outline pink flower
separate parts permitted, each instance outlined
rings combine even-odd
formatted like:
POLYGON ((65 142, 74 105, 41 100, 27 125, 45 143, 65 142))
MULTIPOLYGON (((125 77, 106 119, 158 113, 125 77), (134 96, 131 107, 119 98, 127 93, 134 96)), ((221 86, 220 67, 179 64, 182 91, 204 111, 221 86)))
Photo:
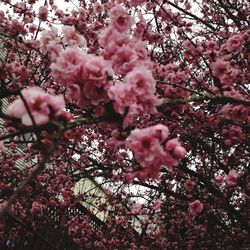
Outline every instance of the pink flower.
POLYGON ((236 125, 232 125, 229 129, 229 137, 230 139, 236 141, 240 141, 238 142, 242 141, 244 137, 243 132, 241 127, 236 125))
POLYGON ((78 103, 78 102, 80 99, 80 92, 81 94, 80 86, 76 84, 71 84, 67 87, 66 92, 66 98, 71 101, 75 101, 74 102, 78 103))
POLYGON ((185 185, 185 187, 188 191, 192 190, 195 185, 195 182, 190 179, 187 179, 185 182, 184 187, 185 185))
POLYGON ((158 177, 160 170, 163 165, 166 158, 166 155, 162 146, 161 145, 162 141, 166 139, 168 135, 168 128, 163 125, 159 124, 157 125, 142 129, 136 129, 132 131, 126 142, 126 147, 131 150, 134 154, 136 159, 140 163, 143 168, 135 172, 131 177, 133 178, 137 177, 141 180, 145 180, 146 178, 150 178, 154 179, 158 177))
POLYGON ((156 200, 154 203, 153 207, 151 208, 154 210, 159 210, 161 208, 162 202, 161 200, 156 200))
POLYGON ((121 47, 128 44, 130 39, 128 35, 128 34, 121 33, 109 26, 107 29, 102 30, 98 37, 99 39, 99 43, 104 47, 108 47, 111 51, 114 46, 116 50, 119 47, 121 47))
POLYGON ((138 59, 137 54, 131 47, 127 46, 122 46, 124 47, 119 47, 112 58, 112 65, 116 73, 123 75, 125 75, 129 72, 132 71, 136 64, 138 59))
POLYGON ((146 49, 146 43, 138 40, 135 40, 135 45, 134 43, 133 47, 137 55, 138 59, 143 60, 141 61, 145 61, 149 58, 146 57, 148 57, 148 53, 146 49))
POLYGON ((46 46, 46 50, 50 55, 52 59, 52 60, 56 60, 60 54, 62 50, 62 46, 58 44, 56 40, 52 40, 54 41, 50 41, 46 46))
POLYGON ((177 164, 178 160, 183 158, 186 154, 186 150, 182 147, 177 139, 172 139, 168 141, 165 146, 165 151, 163 145, 168 137, 168 128, 161 124, 157 125, 142 129, 137 129, 133 130, 127 139, 125 144, 127 149, 132 151, 136 159, 142 167, 129 175, 129 177, 127 176, 130 180, 136 177, 141 180, 148 178, 156 179, 159 175, 161 169, 164 165, 168 166, 169 170, 172 170, 172 167, 177 164))
POLYGON ((139 214, 141 213, 142 206, 144 205, 140 204, 134 204, 131 211, 131 214, 136 214, 134 215, 139 214))
POLYGON ((155 87, 156 84, 151 72, 144 67, 137 67, 131 72, 129 72, 126 76, 125 81, 126 83, 131 85, 133 89, 137 94, 139 96, 149 95, 154 94, 156 90, 155 87))
POLYGON ((35 24, 31 24, 29 27, 29 31, 30 33, 34 33, 37 29, 37 26, 35 24))
POLYGON ((75 26, 64 26, 63 28, 63 32, 64 36, 62 41, 63 41, 64 44, 74 45, 83 46, 86 44, 86 41, 84 37, 77 33, 74 27, 75 26))
POLYGON ((228 187, 232 187, 237 185, 237 178, 238 178, 237 174, 235 170, 230 170, 226 178, 226 183, 228 187))
POLYGON ((103 30, 99 35, 99 42, 104 48, 104 49, 102 53, 103 57, 108 60, 112 58, 116 53, 118 49, 122 48, 123 46, 127 46, 129 42, 129 38, 128 34, 120 33, 116 30, 111 28, 112 27, 108 27, 108 28, 103 30))
POLYGON ((4 149, 4 142, 2 141, 0 141, 0 151, 1 153, 4 149))
POLYGON ((166 159, 166 163, 170 171, 171 169, 172 171, 172 167, 176 165, 177 165, 179 159, 180 159, 184 158, 187 152, 186 152, 185 148, 183 148, 177 138, 173 139, 172 139, 168 141, 167 142, 165 148, 167 156, 166 159))
POLYGON ((141 6, 147 2, 146 0, 130 0, 132 6, 138 7, 136 6, 141 6))
POLYGON ((206 44, 207 48, 211 51, 214 51, 218 49, 218 46, 216 42, 214 41, 207 41, 206 44))
POLYGON ((129 125, 133 123, 134 117, 138 116, 143 112, 156 112, 156 107, 158 100, 155 94, 156 89, 155 87, 156 83, 153 77, 151 72, 145 67, 136 67, 133 71, 129 72, 124 79, 124 83, 118 82, 114 85, 109 88, 108 93, 109 97, 115 102, 114 105, 115 109, 118 113, 123 114, 128 108, 128 111, 123 124, 123 127, 127 127, 129 125))
POLYGON ((225 59, 219 59, 214 63, 213 63, 212 67, 214 76, 220 79, 222 77, 228 72, 230 68, 230 64, 229 62, 224 60, 225 59))
POLYGON ((112 27, 113 27, 120 32, 124 32, 128 31, 133 22, 133 20, 127 12, 122 6, 118 5, 114 7, 113 7, 110 12, 109 15, 112 27))
POLYGON ((102 5, 98 2, 97 1, 94 5, 94 13, 97 14, 101 14, 104 10, 104 6, 102 5))
POLYGON ((31 213, 42 213, 42 212, 45 207, 44 205, 37 202, 33 202, 32 204, 31 213))
POLYGON ((137 129, 133 130, 128 138, 127 145, 127 147, 135 153, 135 156, 140 163, 145 167, 150 166, 148 165, 156 164, 156 165, 162 162, 162 157, 164 157, 165 156, 164 151, 160 144, 159 139, 154 136, 153 129, 155 127, 147 127, 149 128, 141 129, 137 129))
POLYGON ((52 76, 60 82, 60 83, 67 84, 77 81, 82 81, 81 76, 81 72, 83 65, 87 59, 88 58, 87 54, 83 53, 83 52, 76 48, 69 48, 60 54, 61 55, 57 58, 56 62, 51 64, 52 74, 52 76))
MULTIPOLYGON (((29 110, 37 126, 43 125, 48 123, 50 115, 58 116, 62 113, 65 106, 64 99, 62 95, 58 96, 51 95, 46 93, 40 88, 35 86, 36 87, 30 87, 25 89, 21 91, 21 93, 27 104, 29 110)), ((19 98, 15 101, 9 106, 6 113, 11 116, 21 119, 22 124, 26 126, 32 126, 33 124, 32 119, 21 98, 19 98)))
POLYGON ((52 27, 52 29, 48 31, 46 31, 48 30, 42 31, 40 40, 41 44, 45 46, 50 42, 56 40, 56 39, 58 35, 58 30, 56 28, 52 27))
POLYGON ((88 55, 88 59, 85 62, 82 72, 82 76, 84 79, 93 81, 93 85, 94 84, 99 87, 100 87, 107 84, 108 80, 106 79, 111 76, 112 76, 113 72, 111 66, 110 68, 109 62, 104 60, 102 57, 98 56, 96 56, 88 55))
POLYGON ((242 48, 244 41, 242 38, 243 37, 239 34, 236 34, 232 36, 227 40, 226 45, 228 51, 231 52, 236 51, 240 51, 242 48))
POLYGON ((153 127, 153 133, 154 137, 158 139, 161 142, 159 143, 163 143, 168 137, 169 133, 168 127, 165 126, 161 124, 157 124, 157 125, 153 127))
POLYGON ((117 81, 114 85, 109 88, 108 94, 110 98, 111 99, 115 101, 115 109, 118 113, 123 114, 125 111, 126 107, 128 107, 134 103, 136 102, 136 97, 133 93, 132 89, 130 85, 123 84, 122 82, 117 81))
POLYGON ((89 55, 75 48, 69 48, 60 54, 55 63, 52 63, 51 67, 54 78, 67 87, 66 95, 70 99, 77 102, 81 106, 79 107, 84 107, 92 105, 97 105, 101 102, 105 102, 110 100, 107 93, 108 89, 110 86, 110 79, 112 79, 113 72, 110 66, 108 61, 104 60, 102 56, 89 55))
POLYGON ((195 216, 202 212, 203 210, 203 205, 199 200, 195 200, 195 201, 189 204, 189 210, 192 215, 195 216))
POLYGON ((113 73, 111 67, 110 67, 108 62, 103 59, 102 57, 96 56, 89 56, 85 63, 83 68, 82 71, 82 79, 84 79, 84 83, 83 90, 85 97, 90 100, 91 104, 96 105, 97 105, 101 102, 105 102, 109 100, 109 98, 107 92, 109 85, 109 79, 108 79, 113 73))
POLYGON ((48 8, 45 6, 41 6, 39 9, 38 17, 43 21, 46 21, 48 17, 48 8))
POLYGON ((84 90, 83 88, 86 98, 89 99, 90 103, 94 105, 98 105, 101 102, 105 102, 109 101, 109 99, 106 91, 105 86, 99 86, 95 84, 91 81, 87 81, 86 83, 85 81, 84 90))
POLYGON ((190 10, 192 6, 191 5, 191 4, 187 2, 185 5, 185 10, 190 10))
POLYGON ((217 176, 215 176, 214 179, 217 184, 223 184, 225 179, 223 176, 219 175, 217 176))

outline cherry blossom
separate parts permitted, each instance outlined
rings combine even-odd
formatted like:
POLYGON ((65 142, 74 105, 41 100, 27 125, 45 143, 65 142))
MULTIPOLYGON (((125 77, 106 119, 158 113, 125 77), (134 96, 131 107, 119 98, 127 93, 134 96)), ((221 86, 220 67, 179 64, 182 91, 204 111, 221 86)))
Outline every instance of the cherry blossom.
POLYGON ((226 177, 226 183, 228 187, 232 187, 236 185, 237 185, 237 178, 238 176, 236 171, 234 170, 230 170, 227 176, 226 177))
POLYGON ((159 1, 132 0, 56 1, 52 0, 40 2, 36 0, 18 1, 2 0, 0 15, 0 97, 1 101, 0 152, 0 248, 25 248, 34 249, 36 241, 45 249, 140 249, 244 249, 249 247, 249 152, 250 100, 249 96, 250 24, 249 1, 198 1, 191 0, 159 1))
POLYGON ((111 9, 111 10, 109 13, 110 21, 111 25, 120 32, 124 32, 128 31, 128 30, 132 24, 133 23, 133 19, 132 18, 122 6, 118 5, 111 9))
POLYGON ((6 113, 11 116, 21 119, 22 125, 29 126, 33 125, 33 118, 35 125, 41 126, 48 123, 51 115, 57 117, 61 115, 65 106, 65 104, 63 96, 55 96, 45 93, 41 88, 37 87, 31 87, 21 91, 22 96, 24 100, 23 101, 20 97, 9 106, 6 113))
POLYGON ((184 158, 186 154, 186 150, 181 146, 177 139, 172 139, 167 141, 165 151, 161 144, 167 139, 168 135, 168 128, 160 124, 143 129, 137 129, 133 130, 128 138, 126 145, 128 149, 130 149, 135 154, 135 158, 139 161, 143 168, 135 172, 134 177, 136 176, 140 179, 153 178, 157 178, 162 167, 166 164, 170 171, 173 167, 173 166, 177 164, 178 160, 184 158))
POLYGON ((189 204, 189 209, 190 213, 194 216, 196 216, 202 212, 203 210, 203 204, 198 200, 196 200, 192 202, 189 204))
POLYGON ((46 21, 48 17, 48 8, 45 6, 41 6, 39 9, 38 17, 43 21, 46 21))
POLYGON ((63 29, 64 36, 62 41, 63 41, 64 44, 75 45, 82 46, 86 44, 86 42, 84 38, 76 32, 74 27, 70 26, 64 26, 63 29))
POLYGON ((240 51, 242 48, 244 41, 242 38, 240 34, 236 34, 232 36, 228 39, 228 40, 226 44, 227 48, 227 50, 231 52, 234 51, 240 51))

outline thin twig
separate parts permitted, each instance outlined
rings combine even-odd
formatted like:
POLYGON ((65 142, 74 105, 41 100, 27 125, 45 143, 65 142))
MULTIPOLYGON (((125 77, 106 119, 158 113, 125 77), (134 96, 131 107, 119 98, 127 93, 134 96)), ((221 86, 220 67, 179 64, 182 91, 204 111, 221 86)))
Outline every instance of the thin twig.
POLYGON ((157 82, 165 84, 175 86, 173 87, 178 87, 193 93, 196 94, 200 95, 204 95, 204 94, 197 91, 183 86, 179 84, 169 82, 158 80, 157 82))

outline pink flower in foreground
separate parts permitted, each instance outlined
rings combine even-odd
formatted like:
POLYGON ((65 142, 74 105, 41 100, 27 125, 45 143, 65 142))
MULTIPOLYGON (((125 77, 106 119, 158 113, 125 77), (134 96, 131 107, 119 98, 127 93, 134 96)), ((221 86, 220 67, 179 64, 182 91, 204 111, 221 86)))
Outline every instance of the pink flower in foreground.
POLYGON ((195 200, 195 201, 189 204, 189 210, 192 215, 195 216, 202 212, 203 210, 203 205, 199 200, 195 200))
MULTIPOLYGON (((59 117, 64 113, 63 109, 65 108, 65 104, 63 96, 61 95, 56 96, 45 93, 41 88, 34 86, 36 87, 30 87, 22 90, 21 93, 27 104, 29 110, 37 126, 43 125, 48 123, 50 115, 54 115, 55 117, 59 117)), ((29 113, 26 108, 24 103, 21 98, 19 98, 7 108, 7 113, 8 115, 21 119, 22 124, 26 126, 32 126, 33 124, 32 119, 29 113)))
POLYGON ((76 48, 69 48, 62 52, 55 62, 51 64, 52 73, 53 77, 60 83, 67 86, 66 91, 67 98, 76 102, 79 106, 83 108, 91 105, 97 105, 101 102, 106 102, 110 100, 107 93, 112 77, 113 72, 109 62, 105 60, 100 56, 91 55, 87 54, 76 48))
POLYGON ((122 6, 118 5, 111 9, 111 10, 109 14, 110 19, 111 23, 112 26, 120 32, 124 32, 128 31, 128 30, 132 24, 133 23, 133 19, 132 18, 122 6))
POLYGON ((83 87, 83 93, 85 97, 90 103, 94 105, 98 105, 101 102, 106 102, 110 100, 107 94, 107 90, 110 84, 109 83, 109 77, 113 75, 112 69, 109 65, 109 63, 99 56, 88 55, 88 59, 85 63, 82 69, 82 77, 84 86, 83 87))
POLYGON ((87 59, 87 54, 83 53, 83 52, 76 48, 68 48, 60 54, 61 55, 57 58, 56 62, 51 64, 52 73, 53 77, 59 81, 59 83, 68 84, 76 81, 80 81, 81 77, 80 73, 82 69, 83 65, 87 59))
POLYGON ((107 84, 108 80, 107 81, 108 76, 112 76, 113 72, 111 66, 110 68, 109 62, 104 60, 102 57, 98 56, 88 55, 88 57, 83 66, 82 73, 82 78, 85 80, 92 81, 92 84, 97 85, 95 86, 100 87, 107 84))
POLYGON ((158 128, 159 130, 157 134, 154 126, 143 129, 137 129, 133 130, 127 140, 126 144, 127 148, 131 150, 134 154, 136 159, 140 163, 143 168, 135 173, 132 177, 137 177, 142 180, 149 178, 157 178, 165 158, 165 153, 160 141, 158 137, 158 133, 166 133, 167 128, 163 129, 165 126, 161 125, 163 130, 166 130, 162 132, 158 124, 158 128))
POLYGON ((80 99, 80 92, 81 94, 80 86, 76 84, 72 84, 68 86, 66 92, 66 99, 71 100, 69 101, 73 101, 77 103, 78 103, 80 99))
POLYGON ((169 134, 169 130, 168 127, 165 126, 161 124, 157 124, 157 125, 153 127, 152 132, 153 132, 153 136, 158 139, 160 143, 162 143, 167 139, 169 134))
POLYGON ((238 178, 236 171, 234 170, 230 170, 226 178, 226 183, 228 187, 231 187, 237 185, 237 176, 238 178))
MULTIPOLYGON (((157 164, 157 162, 161 162, 163 157, 165 156, 164 150, 161 146, 157 133, 155 133, 155 126, 152 126, 147 128, 141 129, 137 129, 133 130, 128 138, 127 144, 128 148, 134 152, 137 159, 138 160, 145 166, 153 164, 157 164)), ((164 128, 163 124, 161 129, 160 129, 159 125, 156 125, 159 127, 159 131, 157 132, 161 133, 161 131, 160 130, 164 128)))
POLYGON ((116 73, 123 75, 125 75, 130 72, 132 71, 136 64, 138 58, 136 53, 131 47, 127 46, 122 46, 124 47, 118 47, 118 48, 115 54, 112 58, 112 65, 116 73))
POLYGON ((57 41, 53 40, 55 41, 50 41, 46 46, 46 51, 49 53, 52 60, 56 60, 60 53, 61 53, 62 49, 61 45, 58 44, 57 41))
POLYGON ((138 96, 150 95, 154 95, 155 91, 156 91, 155 86, 156 84, 151 72, 144 67, 137 67, 131 72, 129 72, 126 76, 125 81, 132 86, 133 90, 137 93, 138 96))

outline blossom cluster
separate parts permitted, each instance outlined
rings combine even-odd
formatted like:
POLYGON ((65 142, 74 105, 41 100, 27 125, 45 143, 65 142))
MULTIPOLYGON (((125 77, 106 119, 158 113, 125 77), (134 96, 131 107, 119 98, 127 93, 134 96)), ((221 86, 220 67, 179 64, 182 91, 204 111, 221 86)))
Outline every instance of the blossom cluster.
POLYGON ((230 170, 228 174, 226 176, 220 175, 215 176, 215 178, 214 179, 217 184, 225 184, 227 188, 228 187, 235 187, 237 185, 238 175, 236 171, 237 170, 230 170))
POLYGON ((109 77, 113 76, 112 75, 112 69, 109 64, 109 62, 105 60, 100 56, 91 55, 86 53, 75 47, 71 48, 68 48, 59 55, 55 62, 51 64, 52 73, 53 77, 60 83, 66 86, 66 94, 69 100, 74 101, 81 107, 85 108, 91 105, 96 105, 107 102, 109 99, 107 93, 108 88, 110 85, 109 77))
MULTIPOLYGON (((245 0, 233 1, 196 1, 98 0, 90 1, 74 0, 74 6, 67 0, 42 2, 37 0, 18 1, 2 0, 0 5, 4 7, 0 12, 0 98, 10 103, 6 114, 0 112, 0 118, 4 120, 0 130, 1 189, 0 208, 10 206, 8 220, 0 220, 0 247, 18 248, 20 242, 33 242, 34 235, 24 232, 20 223, 12 223, 13 215, 24 224, 30 224, 37 233, 44 231, 44 227, 49 227, 58 237, 46 239, 60 249, 64 249, 69 242, 72 248, 96 249, 242 249, 248 245, 249 162, 250 118, 249 94, 250 28, 250 2, 245 0), (48 155, 44 158, 45 148, 51 148, 48 155), (66 125, 73 113, 74 121, 66 125), (91 190, 84 188, 91 185, 91 190)), ((0 217, 8 212, 1 212, 0 217)))
POLYGON ((116 84, 110 87, 108 94, 110 98, 114 100, 114 108, 118 113, 126 116, 123 122, 123 127, 128 127, 133 121, 135 117, 142 113, 147 111, 150 112, 155 112, 156 110, 155 108, 158 102, 155 95, 155 81, 152 75, 151 71, 144 67, 140 67, 138 66, 126 75, 124 82, 116 82, 116 84))
POLYGON ((186 150, 181 145, 177 138, 167 140, 169 135, 169 131, 167 127, 161 124, 157 124, 159 125, 149 127, 142 129, 137 129, 133 130, 128 138, 126 143, 126 147, 132 151, 136 159, 140 164, 142 168, 128 175, 130 179, 134 179, 136 177, 141 180, 145 180, 146 178, 150 178, 154 179, 158 177, 161 169, 163 166, 167 166, 170 172, 171 170, 172 172, 173 166, 177 165, 178 161, 186 156, 186 150))
POLYGON ((71 115, 68 112, 64 111, 65 105, 64 97, 61 95, 52 95, 45 92, 39 87, 33 86, 35 87, 30 87, 22 90, 21 93, 22 98, 20 97, 13 102, 8 108, 6 113, 10 116, 20 119, 24 126, 30 126, 34 125, 33 122, 38 126, 43 125, 49 123, 50 118, 54 117, 55 119, 59 119, 63 118, 67 121, 71 119, 71 115))
POLYGON ((196 200, 192 202, 189 204, 189 210, 192 215, 195 216, 197 215, 203 211, 203 207, 204 207, 202 203, 198 200, 196 200))
POLYGON ((147 55, 146 44, 139 39, 130 35, 129 30, 134 22, 134 19, 127 13, 126 9, 119 5, 115 5, 109 12, 110 21, 109 26, 100 33, 98 41, 103 48, 99 55, 89 54, 76 47, 84 44, 84 40, 72 27, 63 27, 64 34, 63 43, 74 47, 68 47, 62 52, 60 48, 56 29, 43 32, 42 39, 44 45, 47 51, 54 55, 54 61, 51 65, 52 75, 57 82, 65 86, 67 99, 76 103, 82 108, 105 103, 113 100, 115 111, 124 116, 123 127, 127 127, 133 123, 135 117, 144 112, 156 112, 156 106, 159 102, 156 96, 156 82, 153 77, 152 70, 152 64, 147 55), (116 80, 114 84, 111 81, 114 74, 122 76, 123 80, 116 80))
POLYGON ((135 36, 131 37, 129 31, 134 21, 124 8, 118 5, 111 9, 109 15, 110 19, 110 23, 107 29, 103 30, 99 36, 99 43, 104 47, 102 53, 105 59, 110 61, 115 73, 124 77, 124 81, 118 81, 112 86, 108 92, 110 99, 114 101, 114 107, 116 112, 125 116, 123 127, 127 127, 132 124, 135 117, 144 112, 154 112, 156 111, 155 107, 159 102, 155 94, 156 90, 156 83, 152 74, 152 64, 147 55, 146 44, 135 36))

